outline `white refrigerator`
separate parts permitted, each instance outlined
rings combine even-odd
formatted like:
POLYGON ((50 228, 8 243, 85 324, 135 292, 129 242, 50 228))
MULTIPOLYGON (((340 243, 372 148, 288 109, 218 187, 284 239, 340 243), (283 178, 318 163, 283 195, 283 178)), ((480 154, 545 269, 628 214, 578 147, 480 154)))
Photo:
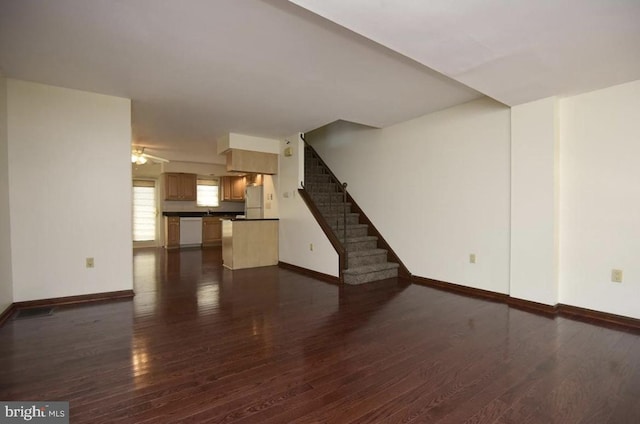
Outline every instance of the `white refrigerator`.
POLYGON ((264 219, 263 206, 263 186, 247 186, 245 193, 245 215, 246 219, 264 219))

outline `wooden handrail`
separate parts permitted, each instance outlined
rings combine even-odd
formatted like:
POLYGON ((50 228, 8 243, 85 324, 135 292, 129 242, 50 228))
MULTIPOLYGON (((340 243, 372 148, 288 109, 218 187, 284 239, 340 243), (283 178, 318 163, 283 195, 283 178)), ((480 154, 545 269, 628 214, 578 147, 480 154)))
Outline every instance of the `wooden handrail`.
POLYGON ((301 137, 304 142, 305 146, 305 148, 309 148, 313 153, 316 159, 320 161, 321 165, 328 171, 330 176, 334 183, 336 183, 341 191, 344 192, 346 191, 346 185, 344 186, 331 170, 328 166, 322 159, 312 146, 306 142, 306 141, 303 134, 301 137))
MULTIPOLYGON (((343 240, 346 244, 347 236, 347 214, 346 210, 347 196, 347 191, 346 189, 348 185, 347 182, 341 183, 339 179, 335 175, 328 166, 322 159, 311 145, 307 143, 304 134, 301 134, 301 138, 303 141, 306 149, 308 148, 313 154, 314 157, 319 161, 323 168, 327 170, 329 174, 328 174, 337 187, 343 195, 343 240)), ((329 198, 329 209, 332 210, 332 197, 330 193, 329 198)), ((345 262, 345 267, 349 265, 345 262)))
POLYGON ((339 272, 341 283, 343 280, 343 272, 347 265, 347 253, 345 248, 333 231, 330 226, 305 189, 298 189, 299 194, 306 204, 323 231, 338 254, 339 258, 339 272))

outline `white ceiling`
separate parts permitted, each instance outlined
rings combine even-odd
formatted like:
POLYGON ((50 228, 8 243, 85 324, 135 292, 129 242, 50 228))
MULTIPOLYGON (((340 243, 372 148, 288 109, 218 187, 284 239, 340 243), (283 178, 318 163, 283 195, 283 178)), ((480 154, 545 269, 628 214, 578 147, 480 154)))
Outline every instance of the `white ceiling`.
POLYGON ((214 140, 229 132, 274 138, 313 129, 339 119, 381 127, 481 97, 480 91, 510 106, 553 95, 569 95, 640 79, 640 0, 194 0, 172 1, 144 0, 1 0, 0 5, 0 69, 9 77, 124 97, 132 99, 133 144, 144 145, 150 153, 176 160, 220 163, 214 140))
POLYGON ((640 79, 640 0, 351 0, 291 0, 291 1, 413 59, 508 105, 514 105, 554 95, 562 96, 580 93, 640 79))
POLYGON ((268 137, 282 137, 298 131, 307 131, 339 119, 381 127, 481 97, 480 93, 285 0, 195 0, 173 1, 141 0, 2 0, 0 4, 0 67, 7 77, 132 98, 133 144, 146 146, 149 153, 175 160, 217 162, 215 139, 229 132, 268 137))

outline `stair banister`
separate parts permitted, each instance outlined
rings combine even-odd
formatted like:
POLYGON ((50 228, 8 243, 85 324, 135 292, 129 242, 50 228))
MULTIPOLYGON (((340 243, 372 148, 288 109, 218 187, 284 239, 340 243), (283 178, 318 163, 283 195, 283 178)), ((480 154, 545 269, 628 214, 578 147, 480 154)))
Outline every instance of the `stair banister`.
POLYGON ((347 211, 346 213, 347 205, 347 194, 346 189, 348 185, 346 181, 342 184, 343 202, 343 243, 346 244, 347 240, 347 211))
MULTIPOLYGON (((348 197, 346 189, 348 185, 347 182, 341 183, 339 179, 335 176, 331 170, 322 159, 322 158, 317 155, 314 156, 329 173, 328 175, 335 184, 336 182, 336 187, 341 191, 343 202, 343 220, 342 224, 343 228, 343 238, 341 242, 343 248, 346 253, 347 231, 347 205, 346 205, 348 197)), ((313 149, 310 144, 306 140, 304 134, 299 135, 304 143, 305 149, 313 149)), ((313 192, 313 183, 305 185, 301 181, 301 186, 310 193, 313 192)), ((331 192, 328 193, 329 201, 329 210, 333 211, 333 197, 331 192)), ((348 268, 348 259, 345 253, 343 268, 344 269, 348 268)), ((337 230, 340 225, 340 220, 338 216, 336 219, 337 230)), ((339 209, 336 209, 337 215, 339 216, 339 209)))
POLYGON ((348 257, 346 247, 333 232, 331 228, 323 218, 321 213, 311 198, 310 193, 303 182, 301 182, 301 187, 298 191, 316 220, 338 254, 339 260, 339 266, 341 278, 342 280, 342 272, 348 268, 348 257))
MULTIPOLYGON (((301 136, 304 142, 305 170, 305 180, 308 176, 307 187, 302 184, 303 189, 299 190, 301 196, 305 201, 339 256, 340 282, 347 282, 347 277, 352 285, 373 280, 367 279, 363 280, 355 276, 363 275, 359 271, 355 271, 359 267, 363 267, 362 263, 368 264, 377 263, 377 259, 370 263, 366 258, 363 262, 361 255, 357 255, 357 264, 353 272, 347 265, 348 248, 347 235, 352 232, 346 221, 352 217, 347 218, 347 213, 355 212, 359 223, 366 225, 368 237, 376 239, 377 249, 386 250, 386 262, 394 265, 397 269, 397 276, 404 279, 411 279, 411 274, 402 262, 346 189, 347 183, 341 183, 311 145, 301 136), (342 199, 342 214, 339 208, 333 209, 334 197, 342 199), (320 211, 321 203, 316 206, 317 199, 324 199, 324 210, 328 212, 327 216, 320 211), (306 162, 308 160, 313 160, 313 172, 306 162), (344 224, 341 232, 339 228, 341 220, 344 224), (335 230, 329 221, 333 221, 336 225, 335 230), (315 171, 317 165, 319 173, 315 171), (328 195, 329 200, 325 201, 328 195)), ((373 273, 384 270, 391 270, 394 266, 378 268, 373 273)), ((354 235, 362 232, 354 230, 354 235)), ((354 244, 362 241, 354 239, 354 244)), ((379 276, 383 278, 390 278, 391 276, 388 272, 389 277, 379 276)), ((370 272, 364 269, 363 273, 370 272)), ((355 251, 361 250, 357 247, 355 251)))

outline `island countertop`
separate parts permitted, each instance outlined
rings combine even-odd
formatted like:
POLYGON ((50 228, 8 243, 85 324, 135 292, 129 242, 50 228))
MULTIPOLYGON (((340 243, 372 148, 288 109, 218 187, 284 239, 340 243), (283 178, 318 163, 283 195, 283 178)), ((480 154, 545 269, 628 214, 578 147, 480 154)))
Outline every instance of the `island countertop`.
POLYGON ((221 219, 232 221, 279 221, 279 218, 233 218, 226 217, 228 218, 223 218, 221 219))
POLYGON ((242 214, 242 212, 210 212, 212 213, 205 212, 183 211, 163 211, 161 215, 168 217, 210 217, 229 218, 233 218, 237 215, 242 214))

